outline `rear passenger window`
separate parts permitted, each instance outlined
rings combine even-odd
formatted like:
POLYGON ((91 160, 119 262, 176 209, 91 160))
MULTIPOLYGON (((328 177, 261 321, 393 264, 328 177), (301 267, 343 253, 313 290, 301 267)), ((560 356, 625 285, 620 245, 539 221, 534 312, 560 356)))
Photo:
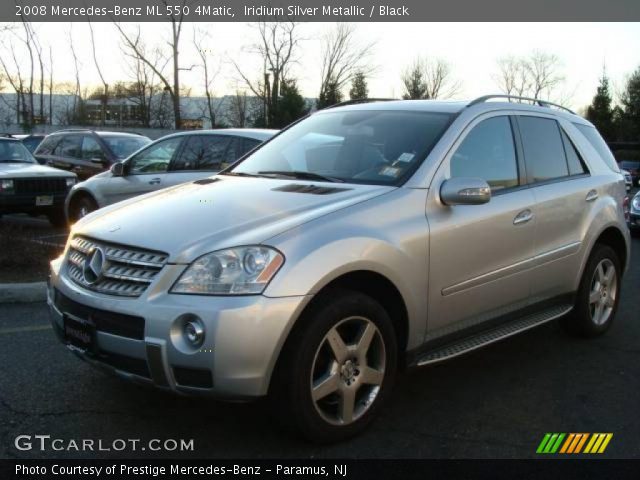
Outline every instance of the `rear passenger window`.
POLYGON ((572 142, 564 131, 565 130, 561 130, 562 137, 565 149, 569 171, 569 175, 580 175, 588 172, 580 156, 572 142))
POLYGON ((225 136, 201 135, 194 135, 189 137, 183 151, 180 156, 172 165, 171 169, 175 171, 180 170, 220 170, 225 159, 225 153, 231 137, 225 136))
POLYGON ((619 172, 620 170, 616 161, 608 146, 594 127, 582 124, 574 123, 574 124, 585 137, 606 164, 615 172, 619 172))
POLYGON ((520 116, 518 118, 523 146, 526 168, 531 182, 542 182, 568 176, 569 174, 559 127, 555 120, 540 117, 520 116))
POLYGON ((56 146, 60 140, 61 137, 57 136, 51 136, 45 138, 36 149, 35 154, 40 155, 51 155, 56 146))
POLYGON ((452 157, 450 164, 451 177, 474 177, 484 179, 489 185, 493 192, 518 185, 518 171, 512 130, 509 118, 505 116, 498 116, 483 121, 475 126, 462 142, 452 157))
POLYGON ((81 148, 82 136, 78 135, 66 135, 62 140, 57 146, 55 150, 55 155, 68 158, 74 158, 78 159, 82 158, 81 152, 81 148))

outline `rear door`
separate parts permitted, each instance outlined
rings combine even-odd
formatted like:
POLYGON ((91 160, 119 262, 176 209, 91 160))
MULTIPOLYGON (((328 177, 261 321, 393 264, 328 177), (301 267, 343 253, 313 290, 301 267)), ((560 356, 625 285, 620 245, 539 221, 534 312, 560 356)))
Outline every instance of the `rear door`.
POLYGON ((545 301, 572 291, 580 264, 579 252, 587 229, 591 208, 598 195, 598 189, 590 175, 579 151, 567 132, 555 117, 528 114, 516 116, 519 130, 530 187, 536 201, 535 261, 532 273, 532 297, 534 301, 545 301))
POLYGON ((220 171, 227 162, 229 153, 234 150, 238 139, 225 135, 203 135, 199 134, 189 136, 179 154, 172 160, 164 186, 176 185, 208 177, 220 171))
POLYGON ((426 212, 430 230, 428 307, 428 341, 472 328, 484 327, 486 322, 523 308, 528 304, 531 286, 528 270, 534 258, 535 204, 533 194, 526 186, 526 177, 515 139, 512 119, 502 112, 483 116, 475 120, 467 127, 441 165, 429 189, 426 212), (446 206, 441 202, 439 192, 444 180, 456 177, 472 177, 484 179, 491 186, 492 198, 487 204, 446 206))
POLYGON ((81 149, 81 159, 78 161, 75 172, 82 178, 88 178, 105 170, 109 164, 106 153, 98 141, 91 135, 83 135, 81 149))
POLYGON ((111 177, 103 192, 106 201, 110 204, 135 196, 151 192, 168 186, 169 182, 167 181, 169 166, 172 160, 176 156, 185 137, 177 136, 158 141, 150 145, 127 160, 125 168, 125 175, 120 177, 111 177))

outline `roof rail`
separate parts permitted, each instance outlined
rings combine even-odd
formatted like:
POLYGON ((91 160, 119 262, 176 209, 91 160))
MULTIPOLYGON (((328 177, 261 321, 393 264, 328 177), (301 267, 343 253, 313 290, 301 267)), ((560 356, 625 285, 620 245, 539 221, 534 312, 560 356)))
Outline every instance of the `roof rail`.
POLYGON ((54 131, 55 132, 50 132, 52 133, 74 132, 81 132, 88 131, 92 131, 91 129, 87 128, 83 128, 77 127, 79 128, 66 128, 54 131))
POLYGON ((338 107, 357 104, 378 102, 399 100, 398 99, 388 98, 367 98, 365 99, 357 99, 349 100, 341 102, 325 107, 319 110, 324 110, 338 107))
POLYGON ((521 96, 517 96, 505 94, 492 94, 479 97, 470 102, 467 106, 468 107, 481 103, 483 103, 491 99, 498 98, 502 98, 506 99, 510 102, 513 100, 527 101, 542 107, 546 107, 548 108, 555 107, 562 110, 566 111, 572 114, 576 115, 576 113, 568 108, 558 104, 545 100, 534 98, 521 96))

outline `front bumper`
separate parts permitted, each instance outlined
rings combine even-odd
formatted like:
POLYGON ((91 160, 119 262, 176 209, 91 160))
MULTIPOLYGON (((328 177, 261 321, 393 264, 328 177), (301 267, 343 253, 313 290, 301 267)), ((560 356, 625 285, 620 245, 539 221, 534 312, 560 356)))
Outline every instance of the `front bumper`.
POLYGON ((185 265, 167 265, 141 297, 132 299, 100 294, 82 289, 66 277, 61 261, 55 260, 52 264, 48 293, 48 302, 52 323, 59 339, 84 360, 129 380, 154 385, 160 388, 187 394, 201 394, 242 399, 261 396, 267 394, 271 374, 282 346, 293 323, 309 300, 308 296, 269 298, 264 296, 214 297, 168 294, 168 289, 183 271, 185 265), (90 352, 80 350, 68 343, 64 336, 64 315, 93 317, 102 320, 96 323, 95 348, 90 352), (181 320, 187 314, 199 316, 205 326, 205 338, 201 348, 194 349, 185 343, 182 335, 181 320), (142 322, 138 331, 130 325, 122 324, 130 319, 142 322))
POLYGON ((63 209, 66 197, 66 193, 61 193, 51 194, 44 193, 40 194, 12 194, 0 195, 0 213, 40 213, 44 214, 54 211, 59 211, 63 209), (36 205, 36 196, 53 196, 51 205, 43 206, 36 205))
POLYGON ((629 217, 629 227, 635 229, 640 229, 640 212, 637 212, 631 211, 629 217))

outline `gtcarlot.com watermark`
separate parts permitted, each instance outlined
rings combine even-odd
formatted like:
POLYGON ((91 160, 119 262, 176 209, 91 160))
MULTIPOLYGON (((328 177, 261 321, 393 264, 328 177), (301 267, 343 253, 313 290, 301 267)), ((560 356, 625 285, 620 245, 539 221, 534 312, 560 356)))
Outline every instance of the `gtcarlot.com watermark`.
POLYGON ((25 451, 35 450, 39 451, 100 452, 145 451, 151 451, 155 452, 162 451, 171 452, 194 451, 194 439, 155 439, 143 440, 139 438, 118 438, 110 440, 85 438, 81 439, 68 439, 56 438, 49 435, 18 435, 13 442, 16 450, 25 451))

